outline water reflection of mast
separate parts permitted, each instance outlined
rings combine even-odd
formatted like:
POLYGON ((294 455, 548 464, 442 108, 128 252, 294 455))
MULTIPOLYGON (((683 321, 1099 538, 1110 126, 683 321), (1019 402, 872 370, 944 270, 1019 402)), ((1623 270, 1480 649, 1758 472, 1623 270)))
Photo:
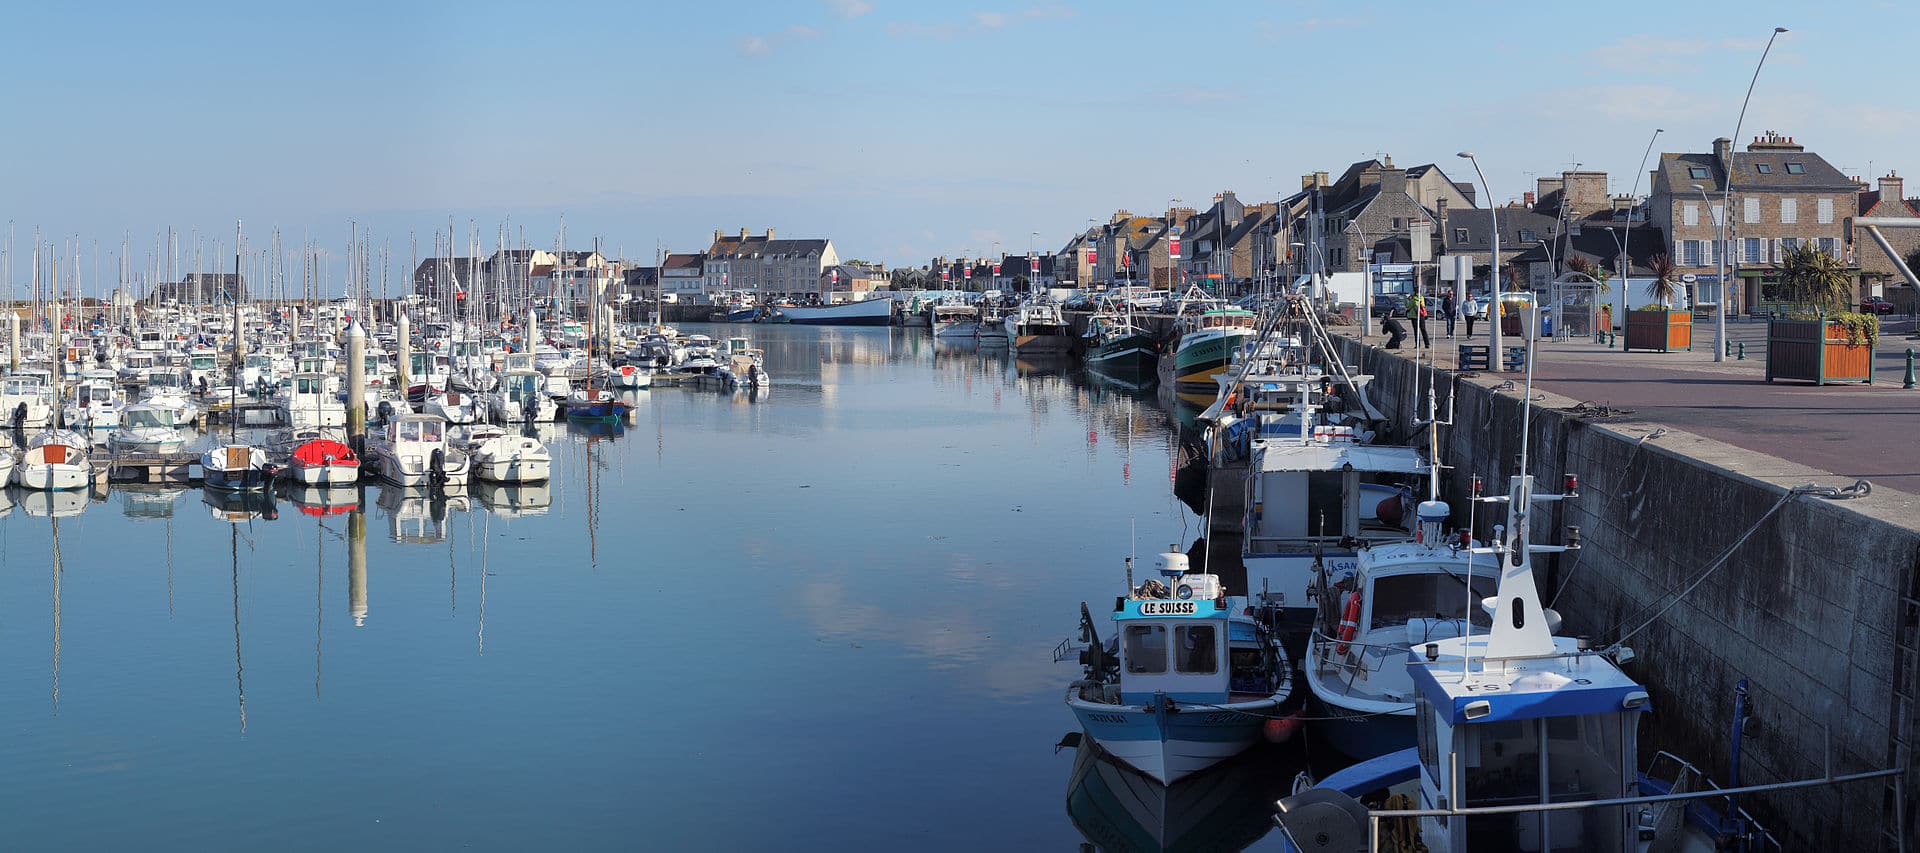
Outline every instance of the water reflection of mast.
POLYGON ((483 541, 481 549, 481 564, 478 623, 477 632, 477 655, 484 655, 484 634, 486 591, 486 580, 488 573, 488 555, 490 547, 490 521, 491 513, 487 513, 483 519, 483 541))
POLYGON ((174 580, 173 563, 171 549, 171 511, 169 511, 165 519, 165 554, 167 574, 167 588, 169 617, 174 616, 174 580))
POLYGON ((586 488, 586 520, 590 554, 590 567, 597 572, 597 494, 595 473, 598 463, 595 457, 595 451, 598 442, 597 437, 589 435, 587 439, 585 484, 586 488))
POLYGON ((63 570, 60 546, 58 518, 54 516, 52 520, 52 570, 53 616, 52 675, 51 697, 55 714, 58 714, 59 694, 59 679, 61 644, 61 587, 63 570))
POLYGON ((244 703, 244 667, 242 656, 238 594, 238 566, 237 549, 238 525, 230 526, 230 543, 232 582, 233 619, 236 659, 236 683, 241 733, 245 733, 246 719, 244 703))
POLYGON ((324 526, 324 515, 316 516, 316 630, 315 689, 316 699, 321 697, 322 669, 322 630, 324 622, 324 539, 327 532, 324 526))

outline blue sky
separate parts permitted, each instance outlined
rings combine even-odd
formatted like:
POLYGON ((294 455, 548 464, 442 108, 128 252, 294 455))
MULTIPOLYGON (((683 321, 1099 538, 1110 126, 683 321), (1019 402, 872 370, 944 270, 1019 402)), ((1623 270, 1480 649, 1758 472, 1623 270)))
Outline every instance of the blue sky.
POLYGON ((657 241, 672 250, 702 249, 715 229, 776 227, 782 236, 831 236, 843 255, 917 265, 934 255, 1006 249, 1052 246, 1118 208, 1157 212, 1175 197, 1201 207, 1223 188, 1250 202, 1289 194, 1302 174, 1385 153, 1403 166, 1436 161, 1458 181, 1472 176, 1454 151, 1475 150, 1501 199, 1575 163, 1612 172, 1616 192, 1626 192, 1653 128, 1665 128, 1655 151, 1705 150, 1712 137, 1731 134, 1747 80, 1773 26, 1787 26, 1759 80, 1742 136, 1778 129, 1859 176, 1905 168, 1920 114, 1898 102, 1912 73, 1867 57, 1905 56, 1920 13, 1913 5, 1753 2, 1680 12, 1674 3, 1000 2, 791 1, 711 3, 181 3, 101 10, 51 2, 10 7, 0 89, 0 211, 16 228, 16 256, 28 254, 32 227, 114 253, 129 234, 141 269, 160 229, 219 236, 230 244, 234 219, 244 219, 254 248, 277 226, 290 246, 308 238, 341 255, 351 220, 388 242, 404 267, 410 228, 425 246, 454 219, 462 246, 472 229, 490 246, 505 221, 532 244, 551 246, 563 212, 569 241, 649 260, 657 241), (1860 82, 1862 71, 1896 75, 1878 84, 1860 82))

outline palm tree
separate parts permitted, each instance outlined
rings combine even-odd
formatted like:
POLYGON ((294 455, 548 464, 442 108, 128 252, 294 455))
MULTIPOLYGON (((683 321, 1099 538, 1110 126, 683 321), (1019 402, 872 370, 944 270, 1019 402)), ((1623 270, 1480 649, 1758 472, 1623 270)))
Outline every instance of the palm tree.
POLYGON ((1651 256, 1648 265, 1655 278, 1649 288, 1652 297, 1664 306, 1672 304, 1678 295, 1679 289, 1675 271, 1676 267, 1669 255, 1662 253, 1651 256))
POLYGON ((1780 286, 1785 296, 1791 301, 1807 305, 1824 312, 1835 313, 1846 311, 1851 301, 1852 282, 1844 266, 1839 260, 1809 244, 1802 244, 1788 253, 1780 265, 1780 286))

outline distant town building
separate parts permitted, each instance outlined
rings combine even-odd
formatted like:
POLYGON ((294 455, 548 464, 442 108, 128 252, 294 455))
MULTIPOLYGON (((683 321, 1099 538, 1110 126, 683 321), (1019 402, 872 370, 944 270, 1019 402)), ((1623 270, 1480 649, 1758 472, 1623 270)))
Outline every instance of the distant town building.
POLYGON ((188 304, 217 304, 236 299, 244 301, 248 298, 243 275, 233 273, 189 273, 181 281, 158 283, 148 296, 148 302, 157 305, 171 303, 188 304))
POLYGON ((703 292, 709 294, 725 290, 748 290, 771 294, 819 293, 822 273, 841 262, 829 239, 777 239, 774 229, 768 228, 763 235, 752 235, 743 227, 735 237, 716 230, 705 254, 703 292))
POLYGON ((707 285, 704 253, 671 253, 666 256, 661 268, 660 285, 663 294, 674 294, 679 299, 690 300, 706 295, 709 291, 707 285))
MULTIPOLYGON (((1870 294, 1875 288, 1883 296, 1895 302, 1904 314, 1914 302, 1915 294, 1888 256, 1864 229, 1856 228, 1850 236, 1861 272, 1863 289, 1870 294)), ((1876 188, 1862 184, 1857 203, 1858 217, 1897 218, 1920 218, 1920 200, 1904 198, 1904 179, 1894 171, 1878 179, 1876 188)), ((1920 228, 1879 228, 1879 233, 1903 260, 1920 250, 1920 228)))
POLYGON ((1860 186, 1821 157, 1788 137, 1770 131, 1753 139, 1744 152, 1735 152, 1732 139, 1718 138, 1708 153, 1662 153, 1653 173, 1648 218, 1667 235, 1669 252, 1678 274, 1695 276, 1694 301, 1717 303, 1719 290, 1714 280, 1723 262, 1739 284, 1732 291, 1730 311, 1742 312, 1776 298, 1778 263, 1798 246, 1813 246, 1852 266, 1847 239, 1847 220, 1859 203, 1860 186), (1732 217, 1726 217, 1721 205, 1730 172, 1732 217), (1715 224, 1724 222, 1726 229, 1724 244, 1715 224))

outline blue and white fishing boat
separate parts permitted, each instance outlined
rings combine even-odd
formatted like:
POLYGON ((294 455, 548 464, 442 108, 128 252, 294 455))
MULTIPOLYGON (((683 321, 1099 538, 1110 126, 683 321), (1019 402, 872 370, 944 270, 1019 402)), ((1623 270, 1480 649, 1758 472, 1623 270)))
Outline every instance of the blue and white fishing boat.
MULTIPOLYGON (((1245 598, 1225 595, 1218 575, 1189 572, 1187 555, 1171 552, 1160 555, 1160 580, 1150 579, 1117 601, 1112 615, 1117 633, 1103 643, 1086 605, 1082 603, 1079 658, 1085 675, 1068 686, 1066 701, 1086 733, 1120 761, 1167 785, 1240 753, 1259 738, 1267 721, 1277 719, 1292 692, 1291 666, 1278 640, 1245 598)), ((1055 659, 1063 658, 1070 644, 1063 644, 1055 659)))

